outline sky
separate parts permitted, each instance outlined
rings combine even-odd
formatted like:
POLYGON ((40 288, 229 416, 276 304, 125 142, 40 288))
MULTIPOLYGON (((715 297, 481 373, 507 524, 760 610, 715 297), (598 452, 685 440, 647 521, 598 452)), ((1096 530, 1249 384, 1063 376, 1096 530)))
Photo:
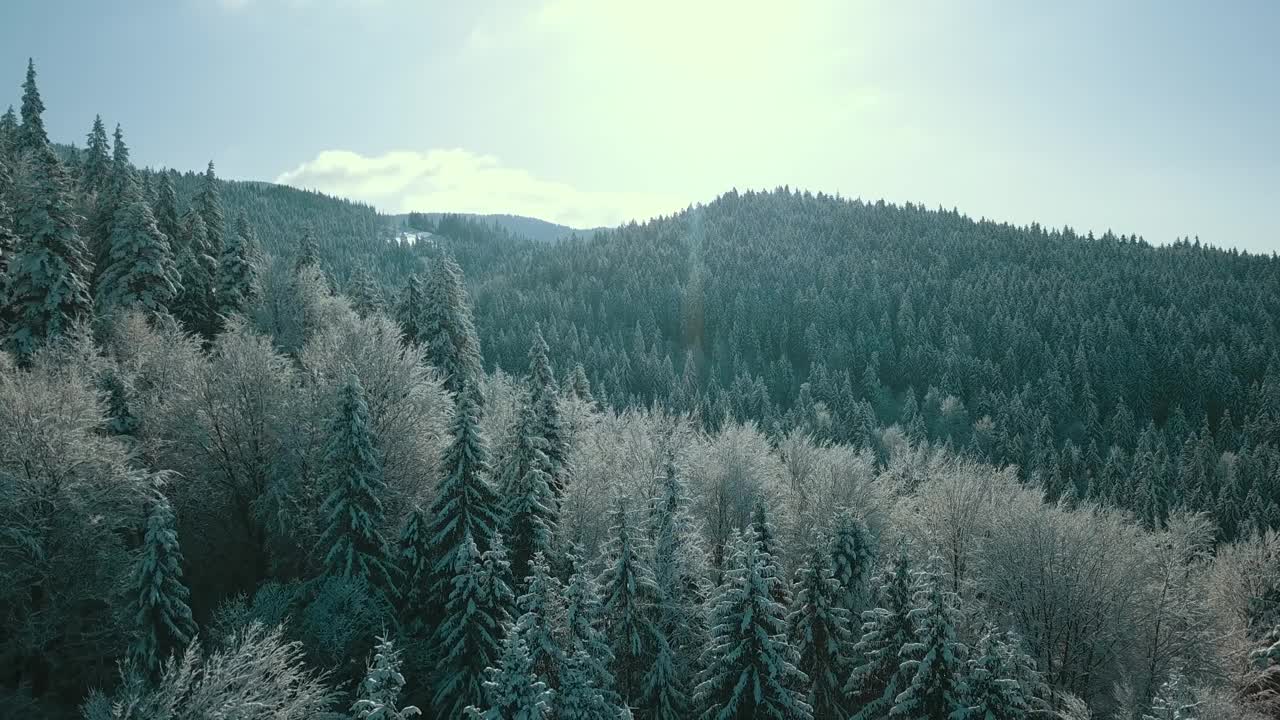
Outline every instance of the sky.
POLYGON ((423 0, 3 0, 0 9, 0 106, 17 100, 27 57, 34 57, 53 139, 83 143, 95 113, 123 126, 135 163, 197 170, 212 158, 221 177, 274 181, 367 201, 384 211, 512 212, 579 227, 619 224, 707 202, 726 190, 788 186, 868 199, 957 209, 975 218, 1139 235, 1156 244, 1194 235, 1212 244, 1270 253, 1280 247, 1280 1, 1256 0, 1210 3, 1176 0, 985 1, 735 0, 476 0, 468 2, 423 0))

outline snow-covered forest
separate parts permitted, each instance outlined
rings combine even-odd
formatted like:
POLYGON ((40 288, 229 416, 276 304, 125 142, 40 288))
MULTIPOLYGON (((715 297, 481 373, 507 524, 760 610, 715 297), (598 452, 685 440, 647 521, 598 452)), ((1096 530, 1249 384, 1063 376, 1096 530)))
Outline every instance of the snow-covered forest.
POLYGON ((128 720, 360 718, 611 719, 1280 719, 1280 266, 1275 257, 1010 226, 939 212, 790 192, 727 194, 707 207, 558 243, 535 243, 461 216, 432 219, 437 243, 393 244, 391 227, 371 207, 265 184, 133 167, 122 129, 93 119, 83 149, 50 141, 33 65, 18 104, 0 122, 0 716, 128 720))

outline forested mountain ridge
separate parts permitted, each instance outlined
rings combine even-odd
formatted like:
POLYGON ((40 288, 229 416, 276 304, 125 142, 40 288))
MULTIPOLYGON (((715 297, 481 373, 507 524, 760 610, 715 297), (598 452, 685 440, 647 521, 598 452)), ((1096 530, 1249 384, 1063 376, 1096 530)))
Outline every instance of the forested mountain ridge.
POLYGON ((528 720, 971 719, 1263 720, 1280 717, 1280 534, 1277 530, 1276 260, 1180 243, 1172 247, 975 222, 956 214, 789 192, 730 194, 680 214, 546 245, 470 218, 442 216, 427 243, 379 243, 373 209, 315 194, 193 175, 136 170, 122 132, 93 121, 84 153, 59 153, 47 138, 34 64, 29 64, 19 113, 0 115, 0 716, 97 720, 523 718, 528 720))

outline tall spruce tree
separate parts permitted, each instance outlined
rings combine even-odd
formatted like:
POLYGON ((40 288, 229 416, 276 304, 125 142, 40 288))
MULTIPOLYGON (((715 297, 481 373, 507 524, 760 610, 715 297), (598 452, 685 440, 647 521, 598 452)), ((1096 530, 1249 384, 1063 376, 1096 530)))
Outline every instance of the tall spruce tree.
POLYGON ((100 193, 108 187, 110 180, 110 159, 105 128, 100 115, 96 115, 91 130, 87 136, 87 143, 80 178, 80 186, 84 194, 91 197, 100 193))
POLYGON ((532 411, 530 421, 535 429, 534 434, 544 440, 543 450, 547 458, 549 478, 557 505, 563 496, 568 479, 568 438, 560 412, 558 387, 549 358, 549 349, 539 326, 535 326, 533 339, 529 352, 530 396, 529 404, 532 411))
POLYGON ((360 265, 353 273, 349 282, 346 293, 351 301, 353 309, 363 318, 367 318, 373 315, 386 312, 386 302, 382 288, 365 265, 360 265))
POLYGON ((142 198, 136 182, 129 181, 121 191, 108 240, 109 249, 98 275, 95 299, 96 307, 101 314, 133 309, 156 313, 167 312, 181 290, 181 281, 169 241, 159 230, 149 206, 142 198))
POLYGON ((383 522, 383 495, 387 492, 381 462, 372 433, 364 390, 354 371, 348 368, 339 396, 338 408, 330 424, 325 455, 326 468, 325 479, 330 491, 321 509, 326 525, 319 546, 325 553, 323 560, 327 574, 364 580, 372 587, 388 590, 394 572, 386 562, 386 546, 381 534, 383 522))
POLYGON ((952 600, 944 590, 940 572, 931 572, 925 587, 916 594, 916 607, 909 612, 916 629, 916 640, 901 648, 900 655, 903 661, 899 669, 910 676, 908 684, 895 699, 889 716, 906 720, 966 720, 969 710, 965 700, 967 693, 964 676, 966 647, 957 640, 954 626, 952 600))
POLYGON ((500 500, 489 479, 489 450, 481 430, 478 388, 468 384, 457 396, 451 428, 452 440, 445 450, 440 462, 441 474, 428 515, 426 539, 430 554, 423 604, 407 609, 413 624, 428 632, 437 624, 450 594, 456 559, 465 538, 469 537, 483 554, 488 551, 498 530, 500 500))
POLYGON ((357 720, 404 720, 422 715, 416 706, 397 707, 405 682, 401 669, 402 663, 392 641, 386 636, 379 638, 364 678, 359 685, 357 691, 358 697, 351 709, 357 720))
POLYGON ((900 549, 898 556, 891 568, 886 568, 876 583, 879 589, 875 608, 862 613, 862 636, 853 649, 854 668, 845 686, 845 693, 854 712, 851 720, 881 720, 889 715, 897 697, 909 685, 912 675, 903 670, 900 655, 903 648, 916 640, 913 620, 910 614, 916 585, 905 550, 900 549))
POLYGON ((169 241, 176 255, 184 239, 181 223, 177 197, 168 171, 159 171, 155 186, 156 201, 153 209, 157 226, 169 241))
POLYGON ((36 73, 33 60, 29 58, 25 79, 22 86, 23 92, 21 100, 21 125, 18 133, 17 150, 20 157, 26 153, 35 152, 49 146, 49 139, 43 121, 43 112, 45 108, 36 83, 36 73))
POLYGON ((845 701, 844 684, 852 670, 851 654, 853 645, 849 612, 841 604, 844 594, 843 589, 832 573, 830 556, 822 544, 815 544, 797 570, 793 593, 793 607, 788 618, 789 635, 798 655, 797 667, 809 678, 807 699, 816 717, 845 718, 849 709, 845 701))
POLYGON ((136 667, 150 679, 158 677, 165 661, 174 653, 180 653, 194 639, 197 629, 189 605, 189 591, 183 580, 182 566, 183 558, 179 547, 173 512, 168 500, 157 489, 150 502, 142 548, 135 575, 137 594, 137 633, 129 654, 136 667))
POLYGON ((207 243, 207 229, 200 213, 192 211, 185 216, 182 224, 181 239, 176 254, 176 264, 180 278, 180 291, 173 304, 174 313, 182 322, 188 331, 212 338, 214 331, 214 260, 206 254, 204 249, 207 243))
POLYGON ((517 600, 517 608, 520 614, 515 625, 515 630, 521 634, 529 651, 532 667, 539 677, 553 687, 558 687, 560 671, 567 659, 566 650, 568 641, 565 617, 564 588, 558 579, 553 575, 544 555, 536 553, 532 559, 525 591, 517 600))
POLYGON ((584 570, 580 556, 576 553, 570 555, 571 574, 565 592, 565 623, 568 634, 568 651, 586 658, 585 672, 590 674, 593 687, 600 692, 609 705, 618 705, 620 701, 615 690, 615 679, 609 668, 615 660, 603 627, 603 609, 598 588, 593 576, 584 570))
POLYGON ((655 633, 654 642, 655 650, 653 665, 645 675, 641 706, 647 709, 648 717, 652 720, 679 720, 691 716, 691 701, 688 685, 687 675, 690 671, 681 668, 675 652, 660 627, 655 625, 655 633))
POLYGON ((610 704, 596 684, 596 679, 592 669, 593 660, 584 650, 577 650, 569 656, 563 669, 554 699, 554 716, 559 720, 616 720, 618 713, 616 707, 610 704))
POLYGON ((967 681, 968 695, 967 700, 969 708, 968 717, 972 720, 1024 720, 1029 717, 1030 706, 1013 670, 1007 662, 1000 638, 991 628, 987 628, 980 639, 968 668, 967 681))
POLYGON ((482 373, 482 362, 479 343, 461 270, 453 259, 446 254, 434 260, 426 280, 424 304, 418 319, 417 334, 413 339, 425 349, 427 361, 441 372, 446 389, 456 395, 464 385, 478 382, 482 373))
POLYGON ((52 148, 46 144, 29 152, 15 186, 15 231, 21 240, 9 263, 6 297, 0 307, 8 333, 7 344, 19 357, 25 357, 48 340, 62 335, 78 320, 88 315, 91 306, 88 283, 92 270, 85 247, 77 231, 78 219, 74 212, 65 173, 52 148))
POLYGON ((613 672, 618 692, 627 705, 639 705, 643 697, 644 677, 653 662, 654 615, 658 592, 651 567, 647 564, 645 548, 640 545, 642 537, 633 523, 627 499, 619 497, 611 513, 611 536, 605 551, 606 566, 598 582, 604 598, 604 622, 613 657, 613 672))
POLYGON ((864 523, 849 508, 840 508, 837 513, 833 524, 831 550, 834 578, 840 583, 842 594, 840 605, 850 613, 852 630, 861 625, 860 618, 867 605, 874 553, 869 533, 864 523))
POLYGON ((299 250, 294 268, 295 274, 309 267, 320 268, 320 254, 319 247, 316 237, 314 227, 309 223, 304 226, 302 237, 299 243, 299 250))
POLYGON ((538 421, 538 409, 532 392, 526 399, 518 421, 516 445, 503 480, 502 494, 505 499, 503 511, 504 533, 511 547, 513 573, 517 580, 522 580, 529 575, 529 564, 534 554, 540 552, 550 556, 558 518, 558 504, 552 489, 553 468, 547 452, 549 444, 538 421))
POLYGON ((5 113, 0 116, 0 158, 16 165, 18 158, 19 137, 21 130, 13 105, 9 105, 5 113))
POLYGON ((192 202, 192 208, 200 214, 206 228, 205 243, 203 253, 211 258, 220 258, 226 237, 225 220, 219 185, 214 169, 214 163, 210 161, 205 172, 201 177, 199 188, 192 202))
POLYGON ((421 277, 416 273, 410 273, 394 309, 395 318, 405 338, 410 342, 421 345, 421 338, 425 337, 425 318, 426 308, 425 291, 421 277))
POLYGON ((773 718, 777 720, 807 720, 813 717, 812 709, 805 700, 802 690, 808 680, 796 666, 798 657, 786 637, 785 608, 774 600, 773 585, 779 581, 768 567, 769 562, 757 541, 749 537, 736 545, 729 570, 712 611, 711 640, 704 655, 704 667, 697 690, 698 704, 707 720, 733 720, 739 718, 773 718))
MULTIPOLYGON (((396 550, 397 582, 396 595, 396 605, 402 629, 411 637, 425 637, 430 633, 421 616, 426 605, 431 561, 431 549, 428 539, 428 524, 425 513, 420 507, 414 507, 409 513, 397 539, 396 550)), ((449 576, 452 582, 452 567, 449 576)))
POLYGON ((660 632, 669 646, 673 668, 670 677, 681 686, 671 692, 689 694, 688 680, 693 677, 699 656, 705 645, 707 637, 706 613, 704 607, 708 593, 705 583, 707 564, 689 509, 690 499, 673 457, 667 456, 658 497, 650 514, 650 531, 653 538, 654 575, 659 594, 656 616, 660 632))
POLYGON ((473 539, 469 534, 463 536, 458 550, 453 556, 454 563, 452 587, 443 621, 439 626, 436 644, 440 658, 431 706, 442 717, 456 717, 468 706, 485 707, 485 686, 486 668, 497 664, 500 654, 502 637, 510 618, 505 606, 511 590, 505 586, 499 567, 500 559, 488 558, 484 561, 473 539))
POLYGON ((786 572, 782 565, 783 555, 781 541, 769 517, 763 502, 757 502, 753 511, 750 531, 753 541, 758 544, 760 557, 765 572, 775 578, 776 582, 771 583, 772 599, 786 609, 791 603, 791 594, 786 572))
POLYGON ((253 262, 253 241, 252 231, 245 216, 241 213, 237 217, 234 228, 227 236, 217 267, 216 298, 218 314, 225 317, 241 312, 254 295, 256 269, 253 262))
POLYGON ((485 720, 542 720, 550 715, 552 693, 533 670, 529 654, 520 633, 510 630, 505 636, 501 664, 490 672, 490 678, 484 683, 489 706, 484 716, 485 720))

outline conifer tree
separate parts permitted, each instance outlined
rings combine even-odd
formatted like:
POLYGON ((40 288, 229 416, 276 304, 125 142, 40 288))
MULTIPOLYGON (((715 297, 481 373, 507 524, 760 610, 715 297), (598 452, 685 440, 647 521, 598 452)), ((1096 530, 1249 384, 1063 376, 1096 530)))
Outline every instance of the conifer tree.
MULTIPOLYGON (((666 461, 658 498, 651 512, 650 525, 653 541, 654 573, 659 595, 656 615, 658 630, 670 647, 674 668, 671 676, 678 682, 683 683, 693 676, 699 655, 705 647, 707 636, 705 605, 708 592, 704 585, 708 570, 705 556, 697 540, 697 530, 690 515, 688 492, 671 456, 666 461)), ((688 688, 683 686, 677 690, 687 693, 688 688)))
POLYGON ((77 320, 87 315, 91 307, 88 284, 92 269, 85 247, 77 231, 78 219, 73 210, 65 174, 51 147, 46 144, 30 152, 16 183, 14 216, 16 235, 22 239, 8 266, 6 298, 0 304, 0 313, 8 330, 8 345, 20 357, 25 357, 46 341, 61 335, 77 320))
POLYGON ((386 491, 381 461, 375 446, 363 387, 353 370, 348 369, 339 397, 339 406, 330 426, 325 455, 327 469, 325 478, 330 490, 321 510, 327 524, 319 545, 325 552, 323 559, 327 574, 364 580, 372 587, 387 589, 393 572, 385 562, 386 551, 380 528, 383 523, 382 497, 386 491))
POLYGON ((0 116, 0 159, 16 165, 18 154, 19 137, 21 130, 13 106, 9 105, 5 113, 0 116))
POLYGON ((554 716, 559 720, 617 720, 617 710, 607 700, 596 685, 592 667, 593 661, 585 651, 577 650, 570 655, 560 677, 557 691, 554 696, 554 716))
POLYGON ((308 267, 320 267, 319 247, 315 235, 314 228, 310 223, 304 226, 302 237, 299 244, 299 253, 293 270, 297 273, 308 267))
POLYGON ((464 385, 478 382, 483 371, 479 342, 472 317, 472 312, 460 269, 451 257, 443 255, 434 261, 426 280, 424 300, 414 340, 425 349, 427 362, 441 372, 446 389, 456 395, 464 385))
POLYGON ((568 439, 560 413, 558 388, 549 358, 549 351, 540 327, 535 326, 533 341, 529 353, 531 422, 534 434, 544 441, 543 451, 547 457, 549 478, 557 505, 563 496, 568 477, 568 439))
POLYGON ((109 249, 98 277, 95 304, 100 314, 137 308, 152 313, 167 312, 180 291, 181 281, 169 241, 159 230, 148 204, 141 199, 136 183, 132 183, 124 190, 113 219, 112 227, 108 240, 109 249))
POLYGON ((389 638, 384 636, 379 638, 365 676, 358 688, 358 698, 351 708, 357 720, 404 720, 422 715, 416 706, 397 707, 400 694, 406 684, 400 668, 402 664, 398 652, 389 638))
POLYGON ((443 717, 456 717, 467 706, 484 707, 486 668, 497 664, 504 627, 509 624, 509 615, 503 606, 504 598, 511 591, 503 583, 498 566, 501 560, 486 556, 483 561, 474 541, 469 535, 464 535, 458 551, 454 556, 453 584, 443 621, 438 627, 436 643, 440 656, 432 706, 443 717))
POLYGON ((972 720, 1025 720, 1029 715, 1030 707, 1019 683, 1005 659, 1000 639, 989 627, 978 642, 975 655, 969 665, 967 681, 969 710, 968 717, 972 720))
POLYGON ((845 694, 855 712, 851 720, 879 720, 888 717, 897 697, 909 684, 911 676, 902 669, 900 655, 903 648, 916 640, 911 612, 915 583, 905 551, 901 551, 891 568, 887 568, 876 583, 879 589, 875 608, 862 613, 862 637, 853 647, 854 668, 845 686, 845 694))
POLYGON ((373 315, 386 312, 386 303, 381 286, 377 282, 366 266, 360 265, 352 274, 347 293, 353 308, 362 318, 367 318, 373 315))
POLYGON ((943 591, 940 573, 930 573, 926 587, 918 592, 916 599, 917 606, 909 612, 916 629, 916 640, 903 646, 899 656, 903 659, 900 669, 911 677, 908 684, 895 699, 889 716, 909 720, 965 720, 968 716, 968 707, 965 702, 967 691, 964 679, 964 657, 967 649, 956 638, 950 598, 943 591))
POLYGON ((504 534, 511 546, 513 575, 521 581, 529 575, 529 564, 534 554, 540 552, 549 556, 552 552, 552 542, 557 523, 558 507, 552 488, 552 466, 547 454, 548 440, 539 434, 542 429, 538 422, 537 409, 531 395, 522 408, 517 430, 517 443, 504 480, 502 492, 505 502, 503 510, 504 534))
POLYGON ((752 539, 759 547, 759 554, 765 572, 777 580, 770 585, 773 600, 785 609, 791 605, 791 595, 785 571, 782 566, 783 554, 781 542, 764 506, 763 502, 757 502, 754 509, 750 529, 752 539))
POLYGON ((411 273, 408 278, 394 310, 395 318, 401 330, 407 341, 421 345, 425 336, 425 292, 421 278, 417 273, 411 273))
POLYGON ((211 338, 214 330, 212 302, 214 295, 213 259, 206 254, 207 230, 201 215, 194 211, 188 213, 183 220, 182 239, 176 254, 176 264, 180 278, 180 291, 173 305, 174 313, 188 330, 211 338))
POLYGON ((586 660, 584 671, 590 674, 593 687, 598 690, 610 705, 617 705, 620 701, 615 691, 615 680, 609 668, 614 662, 613 654, 603 628, 603 608, 595 579, 581 567, 580 557, 573 553, 569 559, 572 570, 565 592, 565 623, 568 635, 567 649, 572 653, 581 653, 586 660))
POLYGON ((96 115, 92 128, 87 137, 87 143, 84 162, 81 169, 80 186, 86 195, 93 196, 103 191, 109 186, 110 176, 110 158, 108 152, 107 138, 104 125, 100 115, 96 115))
POLYGON ((203 253, 211 258, 220 258, 225 238, 225 222, 219 186, 214 170, 214 163, 210 161, 205 172, 201 177, 200 187, 192 203, 192 208, 200 214, 206 229, 205 244, 203 253))
POLYGON ((537 552, 532 559, 525 592, 517 600, 517 608, 520 614, 515 625, 516 632, 521 634, 528 649, 532 666, 537 675, 553 687, 557 687, 561 668, 566 661, 567 631, 565 624, 564 588, 558 579, 553 575, 544 555, 537 552))
POLYGON ((851 630, 859 626, 861 614, 866 608, 868 589, 874 555, 868 531, 862 521, 847 508, 841 508, 837 513, 833 524, 831 553, 833 564, 833 576, 840 584, 843 595, 839 604, 851 614, 851 630))
POLYGON ((658 593, 652 570, 645 561, 645 551, 639 545, 641 538, 632 522, 627 500, 619 497, 611 514, 611 537, 605 551, 607 564, 598 582, 604 598, 604 616, 606 632, 614 659, 612 670, 618 693, 628 705, 638 705, 642 697, 644 675, 652 665, 654 655, 653 642, 654 606, 658 593))
POLYGON ((654 625, 655 635, 654 639, 655 653, 652 666, 645 675, 641 705, 648 709, 648 717, 652 720, 680 720, 689 716, 691 712, 691 705, 685 673, 691 671, 678 669, 678 663, 675 652, 660 628, 654 625))
POLYGON ((823 546, 815 544, 797 571, 793 594, 793 608, 788 618, 789 635, 798 655, 797 668, 809 678, 808 701, 816 717, 846 717, 848 711, 843 690, 844 684, 852 669, 850 654, 853 646, 849 612, 842 605, 843 589, 832 574, 830 557, 823 546))
POLYGON ((413 623, 428 631, 436 624, 448 598, 457 555, 465 538, 469 536, 482 553, 487 552, 498 529, 500 501, 488 478, 489 449, 480 428, 478 389, 467 385, 457 397, 451 429, 452 440, 445 450, 440 462, 441 474, 428 515, 426 541, 431 553, 423 606, 408 609, 413 623))
POLYGON ((25 80, 22 86, 23 92, 21 103, 21 124, 18 134, 17 150, 20 155, 41 150, 49 146, 49 139, 43 121, 44 106, 36 82, 36 74, 33 59, 29 59, 25 80))
POLYGON ((512 631, 507 632, 504 642, 501 665, 490 670, 490 679, 485 682, 485 688, 488 699, 488 709, 484 716, 485 720, 541 720, 549 716, 552 694, 533 670, 529 653, 519 632, 512 631))
POLYGON ((154 207, 154 214, 158 229, 163 233, 170 243, 176 256, 185 238, 181 225, 177 197, 168 171, 160 171, 155 185, 156 201, 154 207))
POLYGON ((183 581, 182 564, 183 558, 179 547, 172 508, 166 498, 156 489, 150 503, 142 551, 136 571, 138 633, 130 650, 130 656, 135 665, 149 678, 156 678, 171 653, 180 652, 193 640, 197 629, 188 603, 190 593, 183 581))
POLYGON ((240 312, 254 296, 255 280, 255 268, 252 257, 252 232, 243 213, 237 217, 234 230, 228 234, 218 264, 216 298, 219 314, 226 317, 240 312))
MULTIPOLYGON (((396 605, 402 626, 410 636, 425 636, 429 631, 422 616, 427 600, 428 584, 430 580, 431 548, 428 541, 428 522, 422 508, 416 507, 410 511, 397 539, 396 558, 398 586, 396 592, 396 605)), ((448 578, 452 581, 452 567, 448 578)))
POLYGON ((112 153, 110 163, 102 190, 93 197, 94 204, 89 213, 85 234, 85 239, 95 266, 94 284, 95 288, 99 285, 101 276, 110 262, 112 249, 112 235, 117 223, 117 213, 135 199, 142 200, 141 191, 131 164, 128 147, 123 138, 122 128, 117 124, 113 134, 112 153))
POLYGON ((796 668, 797 656, 786 637, 785 609, 775 601, 772 585, 780 581, 768 568, 768 561, 758 542, 750 537, 735 545, 731 568, 717 597, 712 614, 711 640, 704 655, 704 667, 697 690, 698 704, 706 719, 727 720, 738 718, 774 718, 778 720, 808 720, 813 714, 801 691, 808 679, 796 668))
MULTIPOLYGON (((4 302, 7 273, 9 265, 15 254, 18 246, 18 237, 15 231, 13 213, 8 204, 8 198, 12 195, 13 185, 13 178, 4 154, 0 151, 0 302, 4 302)), ((4 337, 5 333, 3 313, 0 313, 0 338, 4 337)))

